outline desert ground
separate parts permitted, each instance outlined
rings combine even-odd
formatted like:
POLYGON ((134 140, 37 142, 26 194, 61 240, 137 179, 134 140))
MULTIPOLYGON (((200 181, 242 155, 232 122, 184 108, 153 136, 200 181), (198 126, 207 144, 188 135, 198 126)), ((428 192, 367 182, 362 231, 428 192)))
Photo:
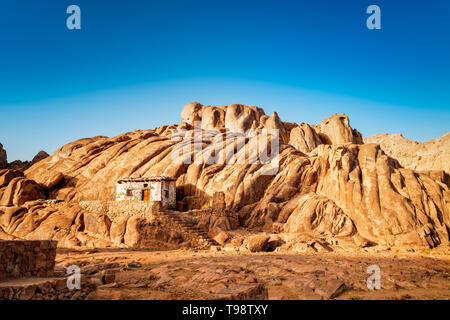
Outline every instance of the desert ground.
POLYGON ((91 299, 220 299, 253 298, 284 299, 320 299, 367 300, 378 299, 390 300, 423 299, 450 299, 450 251, 425 250, 421 252, 390 251, 378 252, 369 248, 357 252, 336 252, 303 254, 275 253, 244 253, 231 250, 221 251, 185 249, 163 251, 140 249, 94 249, 86 250, 58 249, 56 260, 56 270, 63 273, 67 266, 74 264, 80 266, 82 274, 93 277, 101 273, 110 272, 115 274, 114 280, 105 285, 101 285, 86 298, 91 299), (379 265, 381 273, 381 288, 377 290, 368 290, 365 280, 371 275, 366 272, 369 265, 379 265))

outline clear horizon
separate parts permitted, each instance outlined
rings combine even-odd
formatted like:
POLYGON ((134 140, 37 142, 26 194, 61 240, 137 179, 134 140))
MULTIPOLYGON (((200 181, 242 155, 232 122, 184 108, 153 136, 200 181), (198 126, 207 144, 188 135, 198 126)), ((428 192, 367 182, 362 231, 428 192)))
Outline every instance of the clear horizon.
POLYGON ((197 101, 205 105, 225 105, 236 103, 261 106, 268 115, 276 110, 282 121, 315 124, 334 113, 347 113, 351 125, 366 137, 378 133, 400 133, 406 138, 422 142, 439 137, 450 130, 450 26, 447 21, 450 3, 446 1, 367 1, 345 0, 338 2, 329 0, 269 2, 263 1, 174 1, 141 3, 141 1, 42 1, 18 0, 13 3, 0 3, 0 34, 3 40, 0 55, 0 111, 1 117, 0 140, 8 154, 8 161, 29 160, 42 149, 50 154, 63 145, 77 139, 99 135, 113 136, 138 129, 148 129, 161 125, 179 123, 181 109, 188 102, 197 101), (381 30, 368 30, 364 24, 368 16, 364 11, 371 3, 381 7, 381 30), (81 7, 81 30, 67 30, 66 25, 66 7, 75 3, 81 7))

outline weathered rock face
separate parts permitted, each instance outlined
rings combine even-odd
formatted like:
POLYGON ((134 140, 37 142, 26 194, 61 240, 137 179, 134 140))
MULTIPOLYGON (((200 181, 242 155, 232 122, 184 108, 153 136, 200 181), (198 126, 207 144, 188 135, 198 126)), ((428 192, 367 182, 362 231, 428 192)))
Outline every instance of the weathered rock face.
POLYGON ((44 199, 45 195, 41 187, 37 183, 32 180, 22 177, 16 177, 11 180, 5 190, 4 188, 0 202, 0 206, 13 206, 11 205, 19 206, 28 201, 40 199, 44 199))
POLYGON ((376 143, 380 145, 383 150, 390 156, 398 160, 403 167, 419 171, 444 170, 448 174, 450 174, 450 133, 446 133, 442 137, 422 143, 405 138, 400 134, 389 134, 383 133, 364 138, 364 143, 376 143))
POLYGON ((447 245, 449 238, 448 234, 449 218, 449 204, 444 198, 444 194, 449 191, 445 186, 439 185, 428 176, 419 174, 411 170, 401 168, 398 162, 384 154, 378 145, 372 144, 364 145, 334 146, 321 146, 316 150, 317 157, 313 165, 318 169, 318 182, 316 193, 326 196, 333 201, 349 215, 355 224, 360 235, 372 241, 384 243, 390 245, 407 245, 417 243, 428 243, 433 246, 443 243, 447 245))
POLYGON ((23 177, 23 173, 22 172, 17 170, 3 169, 4 170, 0 170, 0 188, 8 186, 11 180, 17 177, 23 177))
POLYGON ((6 150, 3 149, 3 146, 0 142, 0 169, 6 169, 8 164, 7 159, 7 155, 6 150))
POLYGON ((3 194, 11 180, 17 177, 21 177, 24 175, 21 171, 5 169, 1 169, 3 170, 0 170, 0 201, 2 198, 3 194))
POLYGON ((357 231, 352 219, 343 212, 342 209, 337 206, 329 198, 315 194, 307 194, 299 197, 297 206, 289 217, 284 227, 284 232, 292 233, 313 234, 317 236, 342 237, 346 237, 354 235, 357 231))
POLYGON ((289 144, 293 146, 298 150, 304 153, 308 153, 315 149, 318 145, 322 144, 322 140, 313 128, 309 125, 305 123, 301 123, 301 124, 293 128, 290 133, 290 137, 289 144))
MULTIPOLYGON (((238 105, 213 107, 191 102, 183 108, 181 124, 131 132, 111 138, 101 136, 77 140, 62 147, 51 156, 38 162, 25 172, 26 178, 36 181, 47 193, 48 197, 69 201, 114 199, 115 181, 126 176, 138 176, 166 175, 177 178, 177 186, 184 191, 184 198, 190 208, 200 209, 209 203, 214 194, 222 191, 226 210, 239 214, 239 224, 252 230, 273 231, 302 234, 329 239, 344 237, 356 243, 371 243, 395 246, 424 245, 435 246, 448 243, 450 220, 450 194, 447 185, 425 174, 402 168, 396 160, 388 156, 376 144, 363 144, 359 133, 351 128, 346 115, 334 115, 315 125, 284 123, 274 113, 270 118, 258 107, 238 105), (274 172, 274 163, 262 161, 257 147, 261 134, 244 137, 239 145, 234 138, 230 139, 230 130, 240 131, 257 128, 280 130, 278 164, 274 172), (196 149, 193 125, 196 120, 201 122, 203 139, 196 149), (185 139, 174 139, 172 135, 176 129, 186 129, 185 139), (212 135, 210 128, 217 131, 212 135), (250 161, 255 156, 258 161, 250 161)), ((115 242, 142 243, 136 235, 148 229, 137 220, 130 224, 113 226, 115 242)), ((15 190, 13 179, 7 187, 9 195, 15 190)), ((15 203, 4 190, 5 203, 15 203)))

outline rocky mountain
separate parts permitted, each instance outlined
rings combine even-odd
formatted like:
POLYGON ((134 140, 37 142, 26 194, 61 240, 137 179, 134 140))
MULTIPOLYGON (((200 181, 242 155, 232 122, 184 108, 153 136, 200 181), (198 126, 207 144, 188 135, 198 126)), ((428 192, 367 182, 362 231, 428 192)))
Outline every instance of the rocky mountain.
POLYGON ((424 142, 423 143, 407 139, 399 133, 395 134, 389 134, 384 133, 378 134, 363 139, 365 143, 374 143, 379 144, 383 151, 390 156, 398 160, 403 167, 418 171, 443 170, 448 174, 450 174, 450 133, 446 133, 441 137, 424 142))
MULTIPOLYGON (((113 200, 116 181, 124 177, 164 175, 177 178, 177 188, 190 210, 208 207, 216 193, 223 193, 226 209, 237 214, 238 221, 223 224, 222 229, 226 231, 240 227, 253 232, 277 233, 286 245, 292 247, 300 239, 307 241, 314 239, 327 244, 350 243, 357 246, 379 245, 404 247, 448 245, 450 221, 450 193, 447 185, 430 173, 421 173, 404 167, 398 160, 386 153, 379 144, 363 141, 360 133, 351 127, 348 117, 343 114, 335 114, 316 125, 283 122, 275 112, 269 117, 261 108, 236 104, 225 106, 204 106, 198 103, 189 103, 182 109, 180 125, 166 125, 154 129, 129 132, 111 138, 103 136, 81 139, 64 145, 51 156, 36 163, 19 176, 9 171, 0 172, 0 205, 13 207, 0 207, 0 232, 4 237, 68 239, 74 244, 86 244, 87 236, 101 238, 102 244, 111 242, 113 230, 128 231, 128 222, 112 223, 104 215, 93 215, 76 204, 83 200, 113 200), (280 146, 277 161, 262 161, 260 151, 267 153, 277 142, 280 146), (43 195, 50 199, 64 200, 63 204, 53 206, 38 202, 27 202, 30 198, 39 199, 43 195), (88 224, 90 233, 85 235, 88 224)), ((143 223, 133 220, 134 231, 143 223)))

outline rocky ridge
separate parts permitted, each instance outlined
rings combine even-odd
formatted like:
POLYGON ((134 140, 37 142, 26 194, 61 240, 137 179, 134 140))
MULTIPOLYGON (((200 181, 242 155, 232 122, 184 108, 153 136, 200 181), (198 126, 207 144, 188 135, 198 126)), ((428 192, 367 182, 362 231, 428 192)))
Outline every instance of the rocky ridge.
POLYGON ((3 146, 0 142, 0 170, 5 169, 10 169, 15 170, 24 171, 36 163, 48 157, 50 155, 49 154, 42 150, 35 155, 31 161, 26 161, 16 160, 12 162, 8 163, 7 158, 7 153, 5 149, 3 149, 3 146))
POLYGON ((449 174, 450 174, 450 133, 447 133, 440 137, 422 143, 404 138, 401 133, 393 134, 389 134, 383 133, 364 138, 364 143, 374 143, 379 144, 382 149, 390 156, 398 160, 403 167, 418 171, 442 170, 449 174))

